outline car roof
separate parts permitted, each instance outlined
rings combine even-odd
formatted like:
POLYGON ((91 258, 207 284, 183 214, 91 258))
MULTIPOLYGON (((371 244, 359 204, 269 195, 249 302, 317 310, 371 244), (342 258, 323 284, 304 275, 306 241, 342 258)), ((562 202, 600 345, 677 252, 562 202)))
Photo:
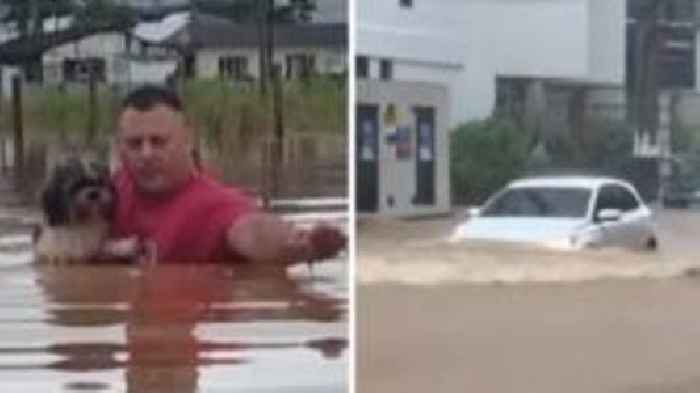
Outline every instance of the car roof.
POLYGON ((597 188, 606 183, 614 183, 628 185, 630 184, 623 180, 611 177, 597 176, 587 176, 583 175, 575 176, 568 175, 566 176, 547 176, 531 177, 514 180, 507 185, 511 188, 528 187, 553 187, 576 188, 597 188))

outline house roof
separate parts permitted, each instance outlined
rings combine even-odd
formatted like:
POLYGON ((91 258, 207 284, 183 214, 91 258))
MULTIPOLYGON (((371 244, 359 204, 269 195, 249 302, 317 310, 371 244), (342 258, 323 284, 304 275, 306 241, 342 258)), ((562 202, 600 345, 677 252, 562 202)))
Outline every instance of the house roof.
MULTIPOLYGON (((258 28, 257 24, 238 24, 221 17, 201 13, 193 14, 185 12, 171 15, 156 23, 141 23, 133 31, 134 35, 143 40, 157 44, 185 48, 247 48, 259 46, 258 28)), ((305 23, 296 24, 275 25, 275 45, 279 47, 303 47, 307 46, 320 47, 342 47, 347 46, 347 23, 305 23)))

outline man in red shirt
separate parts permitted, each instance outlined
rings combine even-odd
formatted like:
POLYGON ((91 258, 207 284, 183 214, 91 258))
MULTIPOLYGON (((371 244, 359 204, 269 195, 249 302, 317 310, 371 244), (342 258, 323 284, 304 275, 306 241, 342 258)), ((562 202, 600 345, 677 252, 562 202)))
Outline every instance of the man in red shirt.
POLYGON ((253 200, 238 190, 225 186, 201 171, 195 163, 192 155, 194 134, 187 120, 179 97, 173 91, 154 86, 145 86, 134 91, 125 98, 118 122, 117 145, 122 167, 114 176, 118 200, 112 235, 119 237, 136 237, 153 246, 151 252, 159 262, 228 262, 247 261, 257 263, 273 263, 281 266, 335 256, 345 246, 345 239, 338 229, 321 224, 309 230, 301 230, 273 215, 258 210, 253 200))

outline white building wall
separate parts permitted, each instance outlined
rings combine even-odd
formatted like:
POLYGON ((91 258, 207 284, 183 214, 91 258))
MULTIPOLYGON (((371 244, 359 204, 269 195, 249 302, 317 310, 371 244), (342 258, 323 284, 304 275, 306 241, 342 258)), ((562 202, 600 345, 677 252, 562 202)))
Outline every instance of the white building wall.
MULTIPOLYGON (((347 54, 345 49, 311 48, 279 48, 275 50, 274 62, 283 66, 283 76, 285 72, 287 55, 306 54, 315 56, 317 70, 321 73, 341 72, 347 69, 347 54)), ((199 51, 196 64, 198 77, 207 78, 211 78, 218 77, 219 73, 218 62, 220 57, 225 56, 242 56, 248 58, 248 73, 252 76, 257 78, 260 72, 259 61, 259 53, 258 49, 248 48, 240 49, 208 49, 199 51)))
POLYGON ((358 25, 356 37, 358 54, 373 57, 385 57, 394 59, 396 80, 447 82, 451 89, 452 116, 450 120, 451 127, 468 120, 487 117, 491 113, 495 99, 495 79, 499 75, 559 78, 622 84, 624 76, 624 16, 625 0, 462 0, 416 1, 413 8, 402 9, 396 1, 377 2, 370 0, 358 0, 356 4, 358 25))
POLYGON ((197 76, 201 78, 215 78, 219 76, 219 58, 225 56, 240 56, 248 58, 248 71, 251 75, 255 76, 259 75, 259 54, 257 49, 211 49, 201 50, 198 52, 196 62, 197 76))
POLYGON ((590 79, 597 82, 622 84, 625 80, 626 36, 626 24, 620 22, 626 20, 626 10, 625 1, 619 0, 590 0, 589 14, 590 28, 589 48, 591 54, 589 59, 590 79))
POLYGON ((65 58, 98 57, 104 58, 106 62, 106 76, 108 84, 118 81, 121 71, 118 64, 113 59, 124 54, 126 50, 124 36, 118 33, 94 34, 81 40, 59 46, 50 50, 45 53, 42 60, 46 74, 46 82, 51 83, 61 82, 62 78, 62 63, 65 58))
POLYGON ((695 90, 700 92, 700 29, 696 32, 695 47, 695 90))
POLYGON ((2 96, 6 99, 12 98, 12 81, 16 75, 23 75, 19 67, 11 66, 0 66, 2 75, 2 96))
POLYGON ((121 75, 121 77, 126 83, 135 85, 149 83, 156 83, 161 84, 166 82, 166 78, 175 71, 178 64, 177 60, 147 61, 142 61, 133 60, 126 62, 127 69, 125 75, 121 75))
POLYGON ((378 105, 379 113, 379 145, 378 214, 390 216, 415 216, 429 214, 443 214, 450 211, 449 156, 449 131, 447 127, 450 107, 446 87, 433 83, 385 82, 357 80, 357 103, 362 104, 371 104, 378 105), (434 179, 435 183, 435 205, 414 204, 412 200, 416 193, 416 161, 417 153, 415 143, 416 133, 414 116, 411 110, 417 106, 435 107, 434 161, 435 165, 434 179), (386 142, 387 132, 394 130, 383 127, 383 118, 388 104, 394 104, 397 109, 399 126, 408 127, 411 133, 412 151, 410 159, 398 160, 395 155, 395 146, 386 142), (389 199, 395 200, 393 205, 389 204, 389 199))

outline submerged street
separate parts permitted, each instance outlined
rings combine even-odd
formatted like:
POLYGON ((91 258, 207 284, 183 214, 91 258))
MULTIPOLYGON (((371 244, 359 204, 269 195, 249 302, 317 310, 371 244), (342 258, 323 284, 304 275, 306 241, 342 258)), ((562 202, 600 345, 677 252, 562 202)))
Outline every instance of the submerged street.
POLYGON ((605 250, 570 253, 520 248, 474 248, 446 245, 439 240, 449 233, 456 218, 404 222, 373 220, 361 223, 359 233, 357 327, 358 347, 358 391, 405 392, 438 391, 620 393, 688 393, 700 390, 700 374, 695 366, 700 360, 700 351, 694 343, 700 340, 700 321, 697 310, 700 299, 700 282, 697 276, 697 235, 700 231, 700 213, 690 210, 665 210, 657 214, 661 248, 658 253, 647 254, 621 250, 605 250))

